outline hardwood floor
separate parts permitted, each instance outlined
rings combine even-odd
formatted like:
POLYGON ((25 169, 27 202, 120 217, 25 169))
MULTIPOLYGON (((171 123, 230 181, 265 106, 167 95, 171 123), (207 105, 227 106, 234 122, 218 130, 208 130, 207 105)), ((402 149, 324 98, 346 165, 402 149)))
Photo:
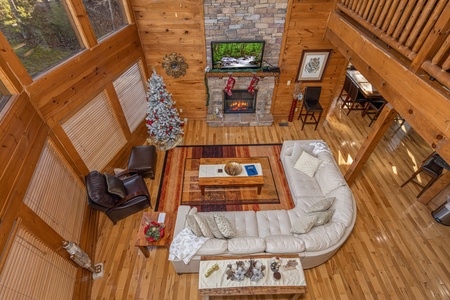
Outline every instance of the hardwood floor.
MULTIPOLYGON (((308 292, 301 299, 450 299, 450 227, 438 224, 429 213, 435 208, 422 205, 415 199, 420 189, 412 183, 400 188, 401 184, 414 172, 431 150, 415 132, 407 125, 395 132, 399 124, 393 124, 371 156, 363 170, 351 187, 357 202, 358 213, 355 227, 347 242, 331 259, 321 266, 305 271, 308 292)), ((92 290, 92 299, 200 299, 197 292, 198 274, 177 275, 168 261, 168 250, 164 248, 152 248, 148 260, 134 245, 136 232, 139 225, 141 214, 136 214, 114 225, 102 215, 99 226, 100 237, 98 241, 95 262, 104 262, 106 276, 95 281, 92 290)), ((316 132, 313 125, 306 125, 304 131, 300 131, 299 120, 280 126, 288 120, 277 120, 272 127, 230 127, 214 128, 208 127, 205 121, 189 121, 186 125, 185 145, 278 143, 292 139, 323 139, 329 144, 343 174, 347 170, 370 129, 368 118, 363 119, 358 111, 354 111, 348 116, 336 108, 316 132)), ((147 181, 152 195, 152 202, 155 204, 160 177, 147 181)), ((285 296, 247 297, 243 296, 236 299, 289 299, 285 296)), ((158 159, 158 168, 162 168, 164 153, 160 151, 158 159)), ((215 299, 235 299, 219 297, 215 299)))

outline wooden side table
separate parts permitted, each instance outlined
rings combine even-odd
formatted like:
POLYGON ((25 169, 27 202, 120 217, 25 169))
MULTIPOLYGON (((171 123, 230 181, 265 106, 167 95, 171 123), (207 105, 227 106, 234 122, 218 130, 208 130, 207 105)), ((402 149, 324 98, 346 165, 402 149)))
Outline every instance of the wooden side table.
POLYGON ((165 222, 164 220, 165 228, 165 232, 163 237, 159 240, 155 242, 151 242, 147 241, 145 236, 144 229, 147 225, 146 219, 157 222, 160 212, 144 212, 141 221, 138 232, 136 237, 136 241, 135 246, 139 248, 146 258, 150 257, 149 254, 148 246, 158 246, 169 247, 171 242, 172 242, 176 217, 176 212, 166 212, 165 222))

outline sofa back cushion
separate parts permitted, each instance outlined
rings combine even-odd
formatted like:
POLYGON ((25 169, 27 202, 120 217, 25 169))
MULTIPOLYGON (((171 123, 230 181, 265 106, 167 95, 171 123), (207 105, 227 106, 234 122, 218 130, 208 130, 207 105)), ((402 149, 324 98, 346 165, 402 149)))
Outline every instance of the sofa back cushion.
POLYGON ((259 236, 263 238, 274 235, 289 235, 291 226, 290 220, 286 210, 265 210, 261 211, 257 211, 256 214, 259 236))
POLYGON ((330 222, 324 225, 313 227, 308 233, 302 234, 295 234, 295 236, 301 239, 304 243, 306 251, 317 251, 324 250, 334 245, 344 236, 346 228, 344 224, 337 222, 330 222))
POLYGON ((324 196, 333 190, 339 187, 347 184, 343 176, 334 160, 332 154, 328 152, 322 152, 317 155, 322 161, 321 165, 317 170, 314 176, 324 196))
POLYGON ((332 191, 325 196, 330 197, 335 197, 335 200, 333 204, 330 209, 334 209, 333 215, 330 222, 339 222, 343 223, 346 227, 350 226, 353 218, 356 213, 354 205, 354 201, 353 194, 351 190, 348 186, 340 186, 332 191))

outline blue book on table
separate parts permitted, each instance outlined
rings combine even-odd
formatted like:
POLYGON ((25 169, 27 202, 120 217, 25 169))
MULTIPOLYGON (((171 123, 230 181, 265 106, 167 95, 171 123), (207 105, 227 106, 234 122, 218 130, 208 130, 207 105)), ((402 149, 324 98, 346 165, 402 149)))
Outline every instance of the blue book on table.
POLYGON ((245 167, 246 171, 249 176, 253 176, 258 175, 257 169, 256 169, 255 165, 246 165, 245 167))

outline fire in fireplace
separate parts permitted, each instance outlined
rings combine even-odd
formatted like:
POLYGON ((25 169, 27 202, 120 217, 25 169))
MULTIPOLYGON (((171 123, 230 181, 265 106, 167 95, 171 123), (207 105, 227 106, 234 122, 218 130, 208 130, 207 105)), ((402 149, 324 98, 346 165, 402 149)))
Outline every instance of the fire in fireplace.
POLYGON ((254 95, 250 94, 247 90, 232 90, 232 95, 230 96, 224 92, 223 107, 224 113, 255 113, 255 108, 257 92, 256 90, 254 95))

